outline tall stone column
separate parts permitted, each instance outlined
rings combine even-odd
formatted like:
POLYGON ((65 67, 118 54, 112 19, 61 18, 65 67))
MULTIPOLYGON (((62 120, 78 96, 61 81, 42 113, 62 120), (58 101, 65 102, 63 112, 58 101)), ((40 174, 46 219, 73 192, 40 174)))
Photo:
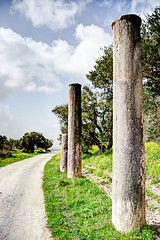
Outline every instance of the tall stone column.
POLYGON ((68 135, 66 134, 62 134, 62 141, 61 154, 60 169, 61 172, 67 172, 67 164, 68 148, 68 135))
POLYGON ((71 178, 77 177, 81 177, 82 172, 81 161, 82 148, 81 135, 81 85, 77 83, 74 83, 69 85, 69 95, 68 114, 68 177, 71 178))
POLYGON ((112 221, 116 229, 122 232, 128 232, 135 228, 140 228, 145 222, 145 160, 144 151, 143 128, 143 98, 142 81, 141 58, 140 28, 141 22, 140 17, 130 14, 132 15, 124 15, 112 23, 113 33, 113 175, 112 198, 112 221))

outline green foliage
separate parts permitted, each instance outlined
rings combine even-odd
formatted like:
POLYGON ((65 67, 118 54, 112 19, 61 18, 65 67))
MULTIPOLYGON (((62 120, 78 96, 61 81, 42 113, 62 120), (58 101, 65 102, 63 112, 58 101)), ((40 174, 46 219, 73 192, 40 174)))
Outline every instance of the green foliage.
POLYGON ((99 153, 102 153, 107 150, 111 148, 112 144, 112 139, 113 117, 113 86, 112 82, 113 74, 113 53, 112 46, 103 48, 103 54, 100 58, 96 60, 96 63, 93 68, 86 76, 93 86, 88 87, 86 85, 83 89, 82 98, 82 106, 84 126, 85 134, 86 134, 85 139, 86 140, 88 135, 89 141, 85 142, 84 140, 84 144, 89 145, 88 142, 90 142, 90 146, 96 144, 99 148, 99 153))
POLYGON ((95 88, 104 89, 107 91, 111 98, 112 98, 113 84, 112 85, 113 79, 113 49, 111 45, 110 47, 106 47, 102 50, 104 51, 102 56, 98 59, 97 58, 96 63, 93 70, 90 71, 86 76, 91 82, 94 87, 95 88))
POLYGON ((34 152, 35 147, 47 150, 49 148, 53 145, 53 144, 52 140, 46 139, 43 135, 43 134, 35 132, 30 132, 32 133, 25 133, 23 137, 20 140, 20 147, 24 149, 24 153, 25 152, 35 153, 34 152))
POLYGON ((142 227, 140 231, 135 230, 126 235, 122 234, 115 230, 112 224, 111 219, 111 200, 104 194, 100 190, 95 184, 84 178, 67 179, 67 175, 56 170, 60 163, 56 161, 60 159, 60 154, 59 156, 55 156, 46 164, 44 173, 43 188, 45 197, 46 209, 48 217, 48 225, 51 230, 53 239, 70 239, 74 240, 83 239, 91 239, 96 240, 101 239, 105 240, 110 239, 120 239, 124 240, 133 239, 139 239, 143 240, 147 239, 154 240, 157 235, 156 228, 149 226, 142 227))
POLYGON ((155 98, 154 93, 150 92, 145 86, 144 88, 144 125, 145 141, 151 141, 160 142, 160 104, 160 97, 156 97, 155 98))
POLYGON ((53 144, 52 140, 47 139, 41 134, 34 132, 30 133, 25 133, 23 137, 19 140, 10 139, 8 140, 6 136, 1 136, 0 134, 0 167, 8 165, 8 164, 23 160, 24 159, 34 156, 33 152, 34 153, 37 154, 46 152, 48 148, 50 148, 53 144), (23 148, 23 152, 21 151, 23 148), (36 151, 35 149, 36 146, 36 151))
POLYGON ((4 136, 0 135, 0 150, 3 150, 4 149, 6 144, 8 143, 7 138, 4 134, 4 136))
POLYGON ((111 147, 112 145, 112 120, 113 116, 112 105, 112 98, 110 92, 109 95, 107 90, 99 91, 87 86, 83 86, 82 99, 82 130, 82 144, 88 148, 87 151, 93 144, 97 145, 99 149, 99 153, 101 153, 105 151, 111 147))
POLYGON ((154 97, 160 96, 160 7, 156 7, 151 15, 147 14, 146 15, 146 19, 143 23, 141 29, 141 35, 142 55, 142 67, 143 77, 146 81, 144 83, 148 90, 152 93, 154 97))
POLYGON ((58 181, 56 186, 58 187, 62 187, 66 186, 70 184, 69 181, 65 180, 67 179, 61 178, 63 179, 59 179, 59 181, 58 181))
POLYGON ((84 160, 90 158, 91 156, 98 155, 99 151, 98 146, 94 145, 87 151, 89 152, 85 153, 83 152, 82 156, 82 160, 84 160))
MULTIPOLYGON (((83 151, 87 153, 94 143, 99 147, 99 152, 101 153, 108 149, 112 146, 112 120, 113 116, 112 105, 113 91, 112 80, 111 78, 113 70, 112 71, 113 66, 112 59, 112 47, 104 48, 104 55, 97 60, 93 71, 90 71, 87 77, 91 82, 93 86, 84 86, 82 93, 82 143, 83 151), (103 86, 105 86, 103 90, 100 90, 103 81, 103 86), (108 72, 106 75, 106 69, 108 66, 108 72), (98 79, 95 85, 94 79, 98 79), (94 88, 96 87, 100 88, 97 90, 94 88), (94 76, 97 74, 97 77, 94 76)), ((68 105, 61 105, 56 107, 51 111, 56 114, 59 119, 60 119, 61 133, 66 133, 68 130, 68 105)), ((61 134, 60 137, 61 140, 61 134)))
POLYGON ((112 149, 109 150, 102 154, 96 156, 92 156, 88 158, 87 157, 84 159, 84 163, 88 165, 88 164, 92 164, 92 165, 96 170, 95 169, 94 174, 96 174, 98 177, 98 173, 97 175, 96 173, 100 171, 101 172, 102 170, 106 170, 107 168, 108 172, 112 172, 112 149))
MULTIPOLYGON (((93 68, 86 76, 92 86, 84 86, 82 93, 82 141, 83 151, 87 153, 91 147, 91 146, 96 144, 99 148, 99 152, 101 153, 109 149, 112 145, 113 112, 112 106, 113 92, 113 51, 112 46, 103 48, 103 54, 96 62, 93 68)), ((147 14, 146 19, 143 23, 141 29, 142 60, 142 69, 144 89, 144 99, 145 139, 147 141, 153 141, 160 142, 160 124, 159 126, 160 118, 160 95, 159 97, 160 89, 160 42, 160 8, 156 7, 151 15, 147 14)), ((61 105, 52 110, 60 119, 61 129, 61 133, 67 133, 68 117, 68 105, 61 105)))
POLYGON ((11 157, 3 158, 5 159, 0 158, 0 167, 3 167, 9 164, 11 164, 15 162, 17 162, 25 159, 30 158, 38 154, 42 154, 42 152, 40 152, 40 153, 36 151, 36 152, 32 154, 33 153, 25 153, 20 150, 17 150, 12 152, 12 156, 11 157))
POLYGON ((57 106, 51 111, 55 114, 56 114, 60 121, 60 128, 61 134, 59 135, 59 139, 58 139, 61 143, 62 134, 64 134, 68 132, 68 104, 64 104, 64 105, 57 106))
MULTIPOLYGON (((160 7, 156 7, 151 15, 147 14, 146 19, 142 25, 141 30, 142 59, 142 71, 144 83, 144 101, 145 123, 145 137, 146 141, 153 141, 160 142, 160 124, 159 126, 160 118, 160 100, 159 96, 160 90, 160 30, 160 7)), ((113 54, 112 45, 108 48, 104 48, 104 54, 97 60, 93 70, 89 72, 86 76, 90 80, 95 89, 100 89, 101 93, 101 97, 98 99, 102 99, 103 103, 104 111, 109 114, 104 115, 105 122, 104 120, 103 126, 105 127, 103 132, 106 132, 100 142, 105 142, 105 137, 112 137, 112 102, 113 88, 112 84, 113 72, 113 54), (108 133, 108 136, 105 135, 108 133)), ((90 107, 95 108, 92 104, 90 107)), ((99 109, 99 106, 96 108, 99 109)), ((96 104, 97 107, 97 101, 96 104)))
POLYGON ((160 144, 152 142, 148 142, 146 143, 145 144, 145 161, 146 167, 145 171, 146 173, 146 177, 152 180, 152 183, 156 183, 160 182, 160 144))
POLYGON ((144 110, 145 116, 144 114, 145 124, 145 141, 153 141, 160 142, 160 124, 159 126, 160 118, 160 7, 156 7, 151 15, 147 14, 146 19, 143 23, 141 29, 141 34, 142 56, 142 70, 144 82, 144 110))
MULTIPOLYGON (((145 143, 145 168, 146 178, 151 179, 152 183, 156 183, 160 182, 160 144, 153 142, 149 142, 145 143)), ((96 156, 92 154, 86 154, 83 160, 83 163, 89 165, 87 164, 92 164, 92 166, 97 170, 93 172, 96 173, 103 170, 108 170, 108 172, 112 173, 112 149, 110 149, 110 150, 100 155, 96 156)))
POLYGON ((11 151, 12 149, 12 145, 11 147, 10 143, 5 135, 4 136, 0 135, 0 157, 1 159, 5 159, 7 157, 11 157, 12 155, 11 151))
POLYGON ((146 195, 151 197, 157 200, 158 203, 160 203, 160 196, 154 193, 149 189, 151 188, 146 188, 146 195))

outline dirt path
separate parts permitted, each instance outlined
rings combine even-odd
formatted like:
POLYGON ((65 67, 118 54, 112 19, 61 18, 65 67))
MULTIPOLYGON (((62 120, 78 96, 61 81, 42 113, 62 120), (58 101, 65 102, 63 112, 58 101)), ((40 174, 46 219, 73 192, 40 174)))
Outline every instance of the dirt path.
POLYGON ((47 161, 57 152, 53 153, 45 154, 41 155, 12 164, 2 168, 0 168, 0 240, 39 240, 41 239, 46 240, 50 239, 51 234, 50 233, 46 226, 47 219, 46 218, 44 204, 44 200, 42 188, 42 179, 44 166, 47 161))
MULTIPOLYGON (((159 234, 160 236, 160 223, 159 206, 159 202, 153 197, 155 196, 147 196, 146 194, 146 220, 148 225, 156 226, 157 227, 157 231, 159 234), (153 209, 151 210, 150 208, 152 207, 153 209)), ((102 178, 97 176, 92 173, 92 170, 95 170, 95 167, 90 164, 88 166, 87 164, 83 166, 83 176, 84 176, 91 181, 97 184, 99 188, 111 198, 112 198, 112 186, 111 181, 110 181, 106 178, 107 179, 102 179, 102 178)), ((156 188, 156 183, 155 185, 151 184, 151 181, 147 180, 146 183, 146 188, 149 187, 151 188, 152 192, 154 192, 158 195, 159 195, 160 187, 158 183, 156 188)), ((110 177, 112 177, 112 174, 108 172, 107 172, 110 177)), ((155 238, 155 240, 159 240, 160 238, 155 238)))

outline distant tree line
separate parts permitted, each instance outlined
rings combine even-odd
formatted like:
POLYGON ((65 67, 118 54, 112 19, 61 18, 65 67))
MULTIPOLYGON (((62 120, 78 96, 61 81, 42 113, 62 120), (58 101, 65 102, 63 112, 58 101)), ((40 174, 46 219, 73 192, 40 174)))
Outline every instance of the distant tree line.
MULTIPOLYGON (((104 54, 97 60, 93 69, 86 76, 91 84, 88 86, 84 86, 82 90, 82 143, 83 151, 87 152, 92 145, 97 145, 99 148, 99 152, 101 153, 109 149, 112 145, 113 112, 113 49, 111 45, 110 47, 104 47, 104 54)), ((151 15, 147 14, 146 19, 142 24, 141 29, 142 60, 143 88, 144 86, 144 125, 145 141, 154 141, 159 142, 160 140, 160 99, 160 48, 160 7, 156 7, 151 15)), ((61 134, 68 132, 68 104, 57 106, 52 110, 60 120, 61 133, 59 139, 61 141, 61 134)))
POLYGON ((44 137, 42 133, 34 132, 30 132, 32 133, 25 133, 23 137, 18 140, 15 140, 11 138, 9 139, 4 135, 5 136, 0 135, 0 155, 1 157, 6 156, 6 157, 11 156, 11 151, 16 149, 20 149, 24 152, 30 153, 34 153, 35 148, 40 149, 44 149, 46 150, 53 146, 53 141, 44 137))

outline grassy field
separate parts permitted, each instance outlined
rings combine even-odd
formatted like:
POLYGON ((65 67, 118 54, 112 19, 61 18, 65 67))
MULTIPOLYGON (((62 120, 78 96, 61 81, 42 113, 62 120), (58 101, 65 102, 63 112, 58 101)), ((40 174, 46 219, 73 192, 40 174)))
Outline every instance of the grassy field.
MULTIPOLYGON (((145 143, 145 168, 146 178, 151 180, 153 182, 151 183, 156 183, 160 182, 160 145, 156 143, 152 142, 149 142, 145 143)), ((105 170, 110 173, 112 172, 112 150, 108 151, 98 156, 95 155, 98 153, 98 149, 95 145, 88 155, 86 154, 82 156, 84 165, 88 164, 89 165, 87 166, 92 165, 92 171, 93 171, 95 175, 105 177, 105 170), (94 171, 94 166, 97 169, 95 170, 94 171)))
POLYGON ((20 150, 16 150, 18 151, 12 151, 12 157, 7 158, 3 159, 0 158, 0 167, 3 167, 9 164, 23 160, 34 156, 40 154, 44 153, 47 151, 42 151, 44 152, 37 150, 35 150, 35 153, 31 154, 33 153, 25 153, 20 150))
MULTIPOLYGON (((83 172, 85 173, 82 178, 68 179, 65 173, 60 173, 59 167, 60 153, 52 158, 45 166, 43 186, 44 191, 47 215, 48 215, 48 224, 52 233, 53 239, 89 239, 93 240, 100 239, 108 240, 129 239, 155 240, 158 235, 157 228, 149 225, 142 227, 140 231, 135 230, 128 234, 124 235, 115 230, 111 221, 111 200, 107 195, 100 190, 99 185, 88 180, 86 177, 92 175, 102 180, 106 180, 106 186, 110 188, 112 179, 112 152, 111 150, 96 157, 98 151, 96 147, 93 147, 92 151, 88 154, 83 155, 83 172)), ((146 149, 146 177, 155 187, 159 181, 158 171, 160 156, 160 145, 153 143, 147 143, 145 147, 146 149), (154 157, 154 161, 152 161, 152 157, 154 157)), ((148 187, 147 194, 159 201, 159 196, 151 191, 153 189, 148 187)))

